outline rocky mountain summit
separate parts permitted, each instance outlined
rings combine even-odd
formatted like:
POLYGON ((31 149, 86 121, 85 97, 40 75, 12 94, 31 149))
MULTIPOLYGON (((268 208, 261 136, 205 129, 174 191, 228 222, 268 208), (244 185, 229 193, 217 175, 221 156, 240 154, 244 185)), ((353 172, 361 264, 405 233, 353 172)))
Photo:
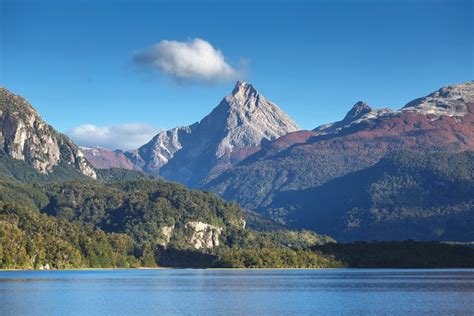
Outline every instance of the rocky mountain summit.
POLYGON ((366 103, 362 101, 360 101, 355 104, 342 120, 332 123, 322 125, 314 129, 314 131, 333 132, 338 131, 345 127, 362 122, 369 119, 380 117, 388 115, 395 113, 395 112, 389 109, 374 109, 366 103))
POLYGON ((403 107, 401 111, 414 112, 420 113, 428 115, 433 115, 434 118, 438 118, 442 115, 453 117, 461 117, 468 114, 468 103, 474 103, 474 81, 470 81, 465 83, 443 87, 437 91, 430 94, 428 96, 413 100, 403 107))
POLYGON ((177 181, 190 186, 196 186, 205 179, 217 175, 261 148, 262 143, 274 140, 287 133, 299 130, 295 122, 275 104, 265 98, 249 83, 238 81, 231 94, 225 97, 213 111, 200 121, 188 126, 176 128, 158 133, 151 141, 138 149, 127 153, 127 157, 135 164, 145 171, 160 175, 167 179, 177 181))
POLYGON ((332 132, 337 132, 344 128, 370 120, 382 119, 392 117, 400 117, 407 113, 421 115, 425 115, 432 121, 439 119, 442 115, 455 118, 461 118, 469 113, 468 104, 474 103, 474 80, 468 82, 454 85, 446 86, 424 97, 418 98, 408 103, 400 110, 394 111, 386 108, 380 109, 374 109, 366 103, 361 101, 357 102, 341 121, 336 122, 319 126, 313 131, 332 132))
POLYGON ((83 174, 90 177, 95 178, 96 174, 93 168, 76 145, 66 136, 58 132, 52 127, 44 122, 36 110, 23 98, 10 92, 7 89, 0 87, 0 143, 4 152, 11 158, 25 162, 39 172, 43 174, 47 174, 53 172, 56 166, 63 164, 71 166, 83 174))

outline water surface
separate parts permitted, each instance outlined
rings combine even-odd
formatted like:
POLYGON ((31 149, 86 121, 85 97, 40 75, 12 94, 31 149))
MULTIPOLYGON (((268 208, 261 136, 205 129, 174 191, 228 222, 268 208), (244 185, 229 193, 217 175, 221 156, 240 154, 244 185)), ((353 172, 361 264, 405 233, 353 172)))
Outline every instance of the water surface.
POLYGON ((289 315, 319 314, 342 315, 384 315, 389 314, 474 315, 474 270, 397 270, 342 269, 338 270, 94 270, 72 271, 0 271, 0 315, 91 315, 172 314, 289 315))

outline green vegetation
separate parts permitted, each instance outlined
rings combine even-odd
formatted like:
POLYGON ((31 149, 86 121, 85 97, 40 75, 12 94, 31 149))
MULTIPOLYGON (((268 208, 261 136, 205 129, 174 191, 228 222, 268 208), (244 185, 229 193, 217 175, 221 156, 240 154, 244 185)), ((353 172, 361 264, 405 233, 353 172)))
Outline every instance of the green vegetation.
POLYGON ((133 240, 127 235, 113 233, 109 234, 88 225, 80 225, 46 215, 30 209, 7 204, 0 204, 0 268, 19 269, 26 269, 39 268, 48 265, 52 268, 62 269, 67 268, 94 267, 135 267, 141 265, 146 258, 137 256, 133 240))
POLYGON ((38 185, 32 184, 33 185, 21 183, 9 178, 0 178, 0 201, 3 203, 20 204, 24 207, 32 209, 39 209, 45 207, 49 202, 48 198, 38 185))
POLYGON ((241 212, 238 205, 226 202, 212 194, 187 189, 183 186, 158 180, 133 180, 106 184, 95 181, 77 181, 49 184, 45 189, 50 203, 42 210, 51 215, 73 221, 78 221, 91 224, 108 232, 117 232, 129 234, 138 242, 148 242, 152 244, 163 242, 164 237, 161 227, 174 227, 173 237, 170 241, 170 246, 179 248, 192 247, 184 241, 191 233, 186 229, 185 224, 192 221, 199 221, 223 228, 223 237, 227 237, 228 231, 242 227, 241 212))
POLYGON ((282 192, 275 199, 270 208, 264 210, 268 216, 285 222, 291 222, 293 227, 310 229, 333 236, 339 241, 374 240, 405 240, 470 241, 474 240, 474 152, 470 151, 459 153, 425 153, 409 151, 401 151, 392 153, 373 166, 336 179, 314 188, 306 190, 282 192))
POLYGON ((133 180, 148 179, 155 179, 158 177, 148 174, 144 174, 143 172, 136 170, 131 170, 119 168, 111 168, 107 169, 97 169, 96 171, 98 180, 106 182, 119 181, 133 180))
MULTIPOLYGON (((109 170, 99 174, 99 181, 83 178, 66 181, 57 176, 36 174, 30 183, 21 183, 9 176, 0 178, 0 268, 40 268, 48 265, 52 268, 168 266, 173 267, 292 268, 361 267, 474 267, 474 249, 462 245, 415 242, 394 242, 338 244, 330 237, 319 235, 307 230, 295 231, 255 213, 241 209, 237 204, 226 202, 213 194, 189 189, 177 184, 155 179, 147 179, 136 173, 118 170, 109 170), (188 223, 211 225, 198 233, 188 223)), ((440 235, 445 240, 473 241, 473 153, 445 154, 424 154, 400 151, 372 167, 337 179, 317 188, 284 197, 284 202, 298 202, 290 208, 272 208, 270 212, 283 218, 302 207, 301 217, 293 217, 294 223, 316 225, 334 228, 333 233, 342 232, 347 236, 382 236, 395 239, 415 231, 418 239, 440 235)), ((15 178, 28 177, 28 169, 14 167, 1 170, 15 171, 15 178)))
POLYGON ((330 243, 313 247, 312 249, 320 252, 328 256, 333 256, 347 266, 361 268, 469 268, 474 268, 474 249, 459 245, 431 242, 425 242, 406 241, 402 242, 359 242, 347 244, 342 244, 330 243))
POLYGON ((10 178, 0 178, 0 197, 2 204, 0 233, 3 239, 0 254, 0 268, 37 268, 47 264, 52 268, 97 267, 172 266, 201 267, 242 266, 238 259, 231 256, 232 251, 238 251, 240 258, 249 257, 263 249, 275 255, 270 266, 303 266, 302 262, 295 261, 294 254, 300 254, 305 266, 320 267, 322 263, 333 264, 330 260, 319 259, 318 255, 307 253, 303 249, 334 240, 308 231, 295 232, 284 229, 260 232, 243 228, 243 212, 236 203, 228 203, 212 194, 188 189, 180 185, 157 180, 132 180, 107 183, 89 180, 58 182, 40 184, 24 184, 10 178), (212 225, 220 230, 218 247, 196 249, 193 242, 194 231, 186 225, 190 222, 200 222, 212 225), (172 233, 167 237, 163 228, 172 228, 172 233))
POLYGON ((0 150, 0 177, 6 177, 15 179, 21 182, 32 183, 45 183, 59 181, 78 179, 89 179, 72 166, 65 163, 62 163, 54 167, 53 172, 46 175, 40 173, 27 163, 21 160, 14 159, 8 155, 2 150, 0 150))
MULTIPOLYGON (((381 144, 368 142, 357 150, 350 149, 351 141, 344 142, 336 139, 332 141, 325 142, 321 140, 325 136, 311 138, 303 145, 294 145, 282 150, 278 148, 259 151, 225 172, 205 183, 202 188, 217 193, 226 199, 236 201, 243 207, 256 210, 268 207, 279 193, 291 190, 300 190, 315 187, 348 173, 365 168, 376 163, 384 155, 380 150, 381 144)), ((356 148, 360 145, 354 144, 356 148)))
POLYGON ((346 266, 333 256, 329 256, 317 251, 292 249, 288 248, 263 248, 259 249, 229 249, 224 251, 219 258, 220 267, 237 268, 341 268, 346 266))
POLYGON ((244 230, 235 231, 228 239, 228 243, 234 248, 247 249, 257 249, 282 247, 292 249, 297 249, 302 250, 312 246, 331 242, 335 242, 335 240, 328 236, 322 236, 310 231, 293 231, 285 229, 285 230, 261 232, 246 229, 244 230))
POLYGON ((263 231, 278 231, 287 229, 287 227, 280 223, 269 218, 265 217, 258 213, 248 210, 244 210, 243 215, 246 222, 246 227, 247 227, 253 230, 265 232, 263 231))

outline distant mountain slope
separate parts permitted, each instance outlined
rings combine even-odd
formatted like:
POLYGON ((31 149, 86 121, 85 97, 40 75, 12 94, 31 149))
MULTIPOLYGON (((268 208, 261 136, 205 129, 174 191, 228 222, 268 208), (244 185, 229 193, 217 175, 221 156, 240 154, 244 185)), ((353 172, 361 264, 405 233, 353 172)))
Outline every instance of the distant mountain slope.
POLYGON ((216 175, 260 149, 262 141, 269 141, 299 129, 297 125, 276 105, 268 100, 255 90, 253 86, 247 83, 239 81, 230 95, 226 96, 213 111, 199 122, 189 126, 176 128, 161 132, 148 143, 136 150, 127 153, 128 158, 134 163, 145 171, 160 175, 167 179, 179 182, 191 186, 196 186, 204 179, 216 175))
POLYGON ((132 163, 126 156, 123 151, 119 150, 114 151, 103 148, 97 146, 95 147, 80 147, 81 150, 86 158, 96 169, 100 169, 119 168, 133 170, 139 170, 140 168, 132 163))
POLYGON ((0 87, 0 144, 4 153, 14 159, 24 162, 38 172, 46 175, 52 173, 58 165, 70 166, 82 174, 92 178, 97 177, 94 169, 84 157, 82 153, 74 143, 66 136, 58 132, 52 127, 44 122, 36 110, 23 98, 14 94, 7 90, 0 87))
POLYGON ((408 149, 423 151, 450 151, 457 152, 474 148, 474 82, 445 87, 424 98, 418 99, 409 103, 400 111, 374 110, 359 101, 342 121, 320 127, 313 131, 299 131, 285 135, 269 143, 261 150, 205 184, 203 188, 217 193, 229 200, 235 200, 245 207, 253 209, 263 208, 271 203, 274 196, 283 191, 315 187, 340 176, 363 169, 376 163, 385 155, 393 150, 408 149))
POLYGON ((474 241, 474 151, 459 153, 422 153, 402 151, 393 153, 371 167, 348 174, 311 189, 281 192, 275 197, 266 214, 284 221, 294 227, 316 230, 332 236, 341 241, 368 240, 411 240, 474 241))

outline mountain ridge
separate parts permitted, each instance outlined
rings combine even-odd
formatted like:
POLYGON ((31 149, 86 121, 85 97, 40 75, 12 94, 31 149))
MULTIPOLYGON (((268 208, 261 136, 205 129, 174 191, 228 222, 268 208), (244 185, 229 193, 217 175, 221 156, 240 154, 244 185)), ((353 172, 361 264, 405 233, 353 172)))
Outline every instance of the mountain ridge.
POLYGON ((103 147, 95 146, 90 147, 80 146, 80 149, 84 154, 87 159, 96 169, 100 169, 119 168, 131 170, 140 170, 140 168, 130 161, 122 150, 115 150, 113 151, 103 147))
POLYGON ((281 191, 310 188, 345 174, 368 167, 374 164, 390 151, 404 149, 427 151, 462 151, 474 148, 474 82, 470 82, 445 87, 425 97, 417 99, 402 110, 397 111, 385 110, 370 110, 365 106, 365 114, 348 124, 337 123, 312 131, 299 131, 287 134, 269 143, 261 150, 203 185, 202 188, 219 194, 229 200, 234 200, 251 209, 263 208, 270 203, 274 194, 281 191), (441 109, 439 113, 434 113, 431 107, 421 107, 417 105, 428 103, 441 109), (460 111, 445 111, 452 103, 460 111))
POLYGON ((242 81, 238 81, 231 94, 227 96, 205 117, 200 121, 188 126, 178 127, 158 133, 151 141, 136 150, 124 153, 130 160, 145 171, 160 175, 167 179, 183 183, 192 187, 197 185, 206 178, 215 176, 259 149, 262 142, 273 140, 289 132, 299 130, 298 126, 275 104, 269 101, 256 90, 252 85, 242 81))
POLYGON ((24 161, 38 172, 44 174, 52 173, 54 168, 63 163, 73 167, 83 174, 92 178, 96 178, 96 174, 94 169, 87 160, 79 148, 65 135, 56 131, 52 126, 43 121, 38 112, 22 97, 13 93, 0 86, 0 143, 4 152, 10 157, 17 160, 24 161))
POLYGON ((441 117, 439 116, 462 117, 469 113, 467 103, 474 103, 474 81, 467 81, 469 82, 445 86, 431 93, 424 97, 417 98, 409 102, 398 110, 392 110, 387 108, 377 109, 370 107, 367 103, 360 101, 355 104, 342 120, 333 123, 325 124, 317 127, 312 131, 323 131, 327 132, 332 131, 339 130, 350 125, 372 119, 382 118, 386 116, 395 116, 400 115, 404 112, 428 115, 432 121, 441 117))

